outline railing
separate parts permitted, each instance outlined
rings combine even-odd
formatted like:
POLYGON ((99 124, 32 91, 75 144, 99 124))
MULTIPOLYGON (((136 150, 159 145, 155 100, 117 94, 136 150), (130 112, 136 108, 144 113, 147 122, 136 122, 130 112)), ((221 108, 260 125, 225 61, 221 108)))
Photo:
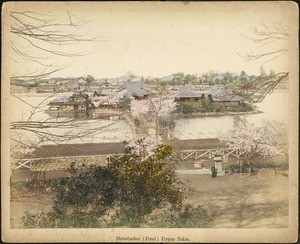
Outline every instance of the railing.
MULTIPOLYGON (((65 160, 72 161, 72 159, 76 160, 77 162, 81 160, 85 160, 88 158, 97 158, 104 161, 108 163, 112 161, 112 159, 117 159, 121 157, 121 154, 105 154, 101 155, 84 155, 78 156, 56 157, 40 158, 24 159, 20 159, 15 161, 13 165, 13 170, 21 169, 23 168, 32 169, 33 166, 37 163, 41 163, 41 160, 47 160, 47 164, 48 162, 53 160, 53 164, 54 163, 58 161, 65 160)), ((217 149, 196 149, 192 150, 181 150, 180 152, 180 156, 181 160, 194 159, 198 159, 202 158, 207 159, 212 159, 216 150, 217 149)), ((232 156, 238 159, 240 159, 240 155, 236 150, 225 148, 220 148, 221 153, 226 157, 232 156)))
POLYGON ((42 162, 39 160, 47 160, 48 162, 53 160, 53 163, 56 163, 57 161, 66 160, 72 160, 73 159, 77 161, 82 159, 83 160, 90 157, 97 158, 101 160, 105 160, 107 163, 110 162, 111 162, 112 158, 116 158, 120 157, 120 154, 105 154, 103 155, 90 155, 76 156, 56 157, 39 158, 25 159, 21 159, 14 161, 12 170, 13 169, 14 170, 25 168, 30 169, 36 164, 42 162))
MULTIPOLYGON (((194 159, 206 158, 207 159, 212 159, 216 150, 217 149, 196 149, 192 150, 181 150, 180 154, 181 160, 194 159)), ((240 156, 240 155, 237 150, 225 148, 220 148, 219 150, 221 151, 223 155, 232 156, 238 159, 240 156)))

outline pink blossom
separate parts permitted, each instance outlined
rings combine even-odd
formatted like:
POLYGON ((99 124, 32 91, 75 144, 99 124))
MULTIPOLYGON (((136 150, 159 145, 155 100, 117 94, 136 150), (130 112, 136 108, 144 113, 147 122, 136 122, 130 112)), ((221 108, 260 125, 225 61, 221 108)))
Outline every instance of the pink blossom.
POLYGON ((127 146, 131 148, 133 153, 142 157, 145 158, 152 155, 157 147, 158 147, 158 145, 162 144, 162 138, 158 136, 149 136, 145 138, 141 138, 137 140, 135 140, 133 139, 127 142, 127 146))
POLYGON ((166 117, 170 116, 171 112, 174 111, 177 105, 173 100, 174 99, 152 98, 147 98, 149 99, 137 100, 132 100, 131 103, 131 107, 130 109, 132 116, 144 115, 150 112, 154 113, 157 116, 162 117, 166 117))
POLYGON ((219 139, 227 144, 229 148, 237 150, 241 154, 246 157, 250 158, 256 155, 260 155, 264 157, 272 157, 282 152, 286 144, 286 130, 283 124, 273 121, 263 121, 261 126, 256 126, 252 123, 250 123, 244 119, 239 119, 239 121, 236 121, 234 128, 228 131, 227 133, 219 132, 219 139))

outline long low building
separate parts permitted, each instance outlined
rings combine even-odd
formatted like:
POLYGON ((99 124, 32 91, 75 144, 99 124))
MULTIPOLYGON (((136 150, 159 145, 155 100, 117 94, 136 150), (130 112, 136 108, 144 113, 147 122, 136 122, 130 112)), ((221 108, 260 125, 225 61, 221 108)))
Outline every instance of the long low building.
MULTIPOLYGON (((78 169, 88 166, 103 166, 112 160, 121 156, 124 152, 124 143, 95 143, 93 144, 74 144, 52 145, 45 145, 38 148, 32 153, 23 158, 14 162, 13 171, 22 168, 26 168, 35 173, 35 177, 41 179, 43 173, 45 179, 45 173, 51 171, 63 171, 67 173, 67 176, 71 167, 78 169)), ((189 159, 197 159, 204 157, 211 159, 214 151, 219 147, 231 154, 234 152, 228 149, 224 143, 220 143, 218 139, 205 139, 183 140, 175 139, 167 143, 180 155, 182 160, 189 159)))
MULTIPOLYGON (((120 154, 124 153, 124 144, 119 142, 112 142, 108 143, 95 143, 73 144, 47 145, 44 145, 38 148, 31 154, 26 156, 27 159, 36 158, 61 157, 84 156, 103 155, 116 154, 120 154)), ((215 148, 221 145, 218 139, 196 139, 180 140, 175 138, 167 143, 175 150, 198 149, 206 149, 215 148)))

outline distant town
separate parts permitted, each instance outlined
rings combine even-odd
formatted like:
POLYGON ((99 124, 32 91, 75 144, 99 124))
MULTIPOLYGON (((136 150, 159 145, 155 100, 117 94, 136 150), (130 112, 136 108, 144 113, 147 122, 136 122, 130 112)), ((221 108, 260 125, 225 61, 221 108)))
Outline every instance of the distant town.
MULTIPOLYGON (((229 89, 235 86, 247 84, 261 76, 266 76, 265 70, 258 76, 252 75, 248 75, 242 70, 240 74, 227 72, 225 73, 219 73, 211 71, 202 75, 193 75, 180 73, 175 73, 161 78, 138 76, 131 74, 130 73, 116 78, 95 78, 90 75, 86 77, 60 78, 62 77, 36 80, 15 80, 11 81, 11 92, 15 93, 38 92, 36 93, 70 92, 74 92, 80 89, 84 89, 85 91, 92 92, 101 88, 109 88, 118 89, 124 85, 124 82, 138 82, 142 83, 150 89, 159 85, 164 85, 168 86, 168 89, 174 92, 179 91, 181 86, 188 86, 195 91, 199 91, 210 90, 212 86, 217 86, 229 89)), ((281 82, 277 88, 288 88, 288 83, 286 82, 281 82)), ((270 73, 275 72, 271 70, 270 73)))
MULTIPOLYGON (((236 112, 240 113, 257 112, 251 102, 251 98, 246 91, 236 91, 236 87, 243 87, 255 80, 268 75, 262 70, 260 76, 248 75, 243 71, 239 74, 227 72, 223 73, 210 72, 201 76, 178 73, 173 74, 161 78, 145 77, 136 76, 132 74, 128 74, 115 78, 106 78, 96 79, 90 75, 85 77, 69 78, 55 78, 31 81, 15 80, 11 82, 11 93, 48 93, 54 94, 65 93, 49 102, 47 113, 55 117, 77 117, 100 118, 106 118, 114 116, 121 116, 130 103, 130 99, 142 100, 148 97, 156 97, 161 96, 171 99, 177 103, 177 108, 175 114, 183 116, 223 113, 227 114, 236 112)), ((288 82, 283 82, 276 88, 287 88, 288 82)))

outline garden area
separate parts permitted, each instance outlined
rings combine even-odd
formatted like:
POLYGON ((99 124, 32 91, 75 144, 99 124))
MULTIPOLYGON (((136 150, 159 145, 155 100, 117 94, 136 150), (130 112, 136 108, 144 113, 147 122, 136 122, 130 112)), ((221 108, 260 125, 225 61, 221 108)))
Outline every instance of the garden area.
MULTIPOLYGON (((226 166, 226 175, 213 178, 208 174, 203 175, 195 174, 177 174, 176 170, 193 169, 194 160, 170 162, 168 158, 170 149, 166 148, 152 157, 152 163, 148 160, 143 160, 141 164, 127 163, 121 167, 120 161, 128 161, 128 155, 106 167, 98 167, 86 169, 79 172, 71 168, 74 177, 67 178, 63 172, 51 172, 41 186, 39 193, 37 182, 31 181, 29 171, 24 170, 15 175, 14 183, 12 184, 11 211, 12 228, 111 228, 120 227, 163 228, 288 228, 289 204, 288 164, 282 155, 273 159, 264 160, 257 158, 253 166, 253 172, 249 175, 247 165, 243 165, 242 172, 236 163, 232 162, 226 166), (259 176, 259 172, 264 170, 275 170, 275 177, 265 178, 259 176), (163 156, 164 162, 160 161, 163 156)), ((212 161, 204 161, 204 167, 209 168, 212 161)), ((140 159, 137 157, 131 157, 132 162, 140 159)))

